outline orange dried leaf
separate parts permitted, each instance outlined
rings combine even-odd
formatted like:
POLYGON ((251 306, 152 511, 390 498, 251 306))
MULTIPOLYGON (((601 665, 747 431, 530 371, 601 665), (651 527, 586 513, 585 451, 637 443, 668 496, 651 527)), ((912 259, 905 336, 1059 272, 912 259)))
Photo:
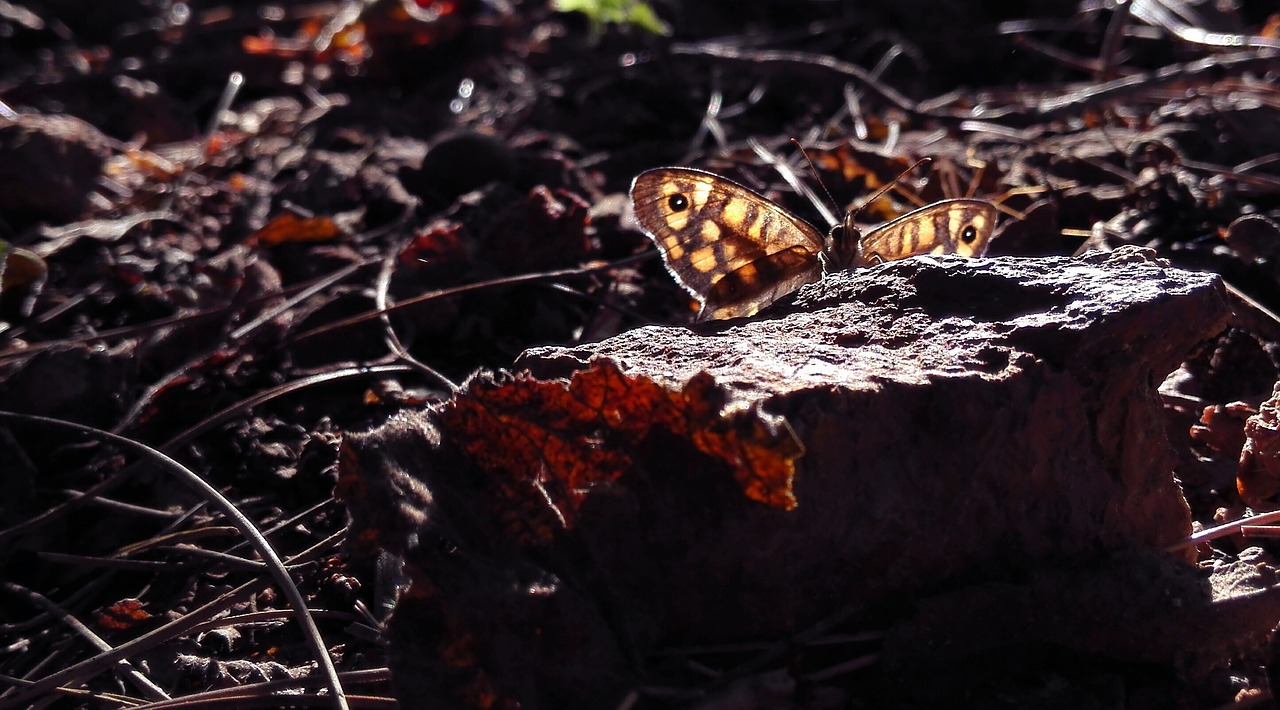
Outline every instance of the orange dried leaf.
POLYGON ((690 443, 697 450, 728 465, 744 493, 753 500, 789 510, 796 506, 791 484, 802 448, 786 424, 755 411, 724 415, 724 393, 706 373, 693 378, 682 390, 671 390, 643 376, 627 376, 610 360, 598 360, 587 370, 575 373, 568 382, 539 380, 522 374, 503 381, 478 376, 440 412, 441 425, 465 454, 484 469, 501 475, 496 481, 504 503, 516 507, 526 528, 517 538, 525 542, 545 541, 561 526, 572 526, 580 503, 593 486, 614 483, 634 465, 633 455, 656 426, 690 443))
POLYGON ((1280 12, 1269 16, 1264 26, 1259 34, 1263 37, 1271 39, 1280 39, 1280 12))
POLYGON ((129 598, 118 601, 102 611, 97 618, 98 627, 112 631, 124 631, 128 630, 140 622, 150 619, 151 615, 143 609, 143 603, 135 598, 129 598))
POLYGON ((334 239, 342 234, 342 230, 331 217, 301 218, 291 213, 284 213, 273 219, 249 238, 249 242, 265 246, 274 246, 285 243, 323 241, 334 239))
POLYGON ((810 150, 811 156, 819 167, 839 173, 846 182, 851 182, 860 178, 866 180, 867 187, 873 189, 879 187, 881 182, 873 169, 863 164, 850 147, 842 145, 830 150, 810 150))
POLYGON ((1236 456, 1245 442, 1243 428, 1248 418, 1259 413, 1255 409, 1242 402, 1236 402, 1226 405, 1212 405, 1204 408, 1198 423, 1192 426, 1189 433, 1192 440, 1214 453, 1223 453, 1236 456))
POLYGON ((1245 442, 1241 453, 1237 474, 1237 488, 1243 500, 1251 506, 1280 493, 1280 383, 1276 384, 1271 398, 1260 406, 1257 414, 1248 418, 1244 426, 1245 442))
POLYGON ((400 263, 408 265, 424 264, 434 266, 447 266, 463 262, 469 258, 468 247, 468 239, 465 227, 456 222, 443 221, 434 224, 416 234, 411 242, 397 257, 400 263))

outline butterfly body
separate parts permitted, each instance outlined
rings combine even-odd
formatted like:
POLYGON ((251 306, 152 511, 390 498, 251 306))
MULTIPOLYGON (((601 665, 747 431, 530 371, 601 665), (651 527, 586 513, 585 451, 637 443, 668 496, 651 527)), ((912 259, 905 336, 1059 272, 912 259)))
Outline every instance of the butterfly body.
POLYGON ((928 253, 957 253, 969 256, 982 256, 995 222, 995 207, 986 201, 967 199, 947 200, 923 207, 862 234, 851 212, 826 234, 786 209, 742 185, 712 173, 686 168, 660 168, 643 172, 632 181, 631 196, 637 220, 661 253, 665 264, 678 282, 702 304, 699 319, 718 319, 747 316, 830 272, 928 253))

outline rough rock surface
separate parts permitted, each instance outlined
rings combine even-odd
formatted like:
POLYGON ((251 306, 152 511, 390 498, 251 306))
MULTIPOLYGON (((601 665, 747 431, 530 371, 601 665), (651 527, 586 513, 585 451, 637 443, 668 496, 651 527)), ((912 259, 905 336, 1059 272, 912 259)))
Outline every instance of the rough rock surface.
MULTIPOLYGON (((533 552, 501 540, 502 522, 485 520, 483 472, 470 466, 448 439, 414 469, 425 485, 421 519, 401 513, 399 525, 425 518, 423 541, 407 555, 413 586, 391 623, 393 668, 401 679, 435 673, 433 681, 404 681, 403 694, 459 698, 481 687, 498 696, 532 704, 617 699, 644 674, 632 663, 662 645, 784 638, 832 616, 889 624, 915 600, 974 588, 1048 578, 1076 565, 1121 569, 1110 560, 1132 554, 1170 572, 1159 583, 1185 587, 1160 599, 1211 598, 1193 566, 1160 550, 1191 532, 1189 511, 1171 473, 1175 461, 1165 438, 1156 387, 1195 345, 1223 329, 1230 310, 1218 276, 1173 269, 1146 250, 1127 248, 1082 258, 998 259, 916 258, 828 277, 754 319, 685 327, 647 326, 589 346, 529 350, 516 365, 540 379, 569 377, 600 358, 677 391, 708 373, 723 396, 722 413, 762 412, 785 420, 806 449, 792 482, 797 507, 788 511, 747 500, 720 466, 682 441, 657 432, 644 441, 631 469, 611 484, 586 489, 572 526, 533 552), (458 627, 468 628, 468 663, 432 661, 458 627)), ((354 458, 371 467, 407 437, 436 434, 428 417, 350 443, 354 458)), ((1084 639, 1087 653, 1107 644, 1097 633, 1037 634, 1034 630, 1014 638, 979 639, 975 648, 1030 637, 1055 642, 1084 639)), ((929 630, 927 606, 900 639, 929 630)), ((986 608, 966 599, 932 609, 986 608)))
MULTIPOLYGON (((1174 460, 1165 439, 1155 387, 1197 343, 1220 330, 1229 312, 1217 276, 1171 269, 1141 252, 1128 250, 1081 259, 914 259, 860 272, 843 272, 802 290, 790 312, 700 329, 645 327, 591 346, 531 350, 516 365, 541 378, 562 377, 598 356, 675 386, 704 371, 733 393, 729 406, 756 406, 786 418, 807 449, 795 482, 798 510, 767 525, 751 516, 701 530, 688 556, 704 545, 716 559, 703 562, 724 575, 771 581, 777 585, 769 612, 815 602, 815 581, 831 595, 818 609, 854 599, 868 602, 986 568, 1029 568, 1046 559, 1060 559, 1133 545, 1161 547, 1190 534, 1190 514, 1170 473, 1174 460), (721 553, 735 547, 743 554, 730 562, 721 553)), ((692 617, 679 625, 697 636, 731 633, 731 628, 700 629, 704 622, 692 617)), ((692 594, 720 595, 706 579, 682 575, 692 594)), ((736 629, 763 609, 742 609, 736 629)), ((700 462, 676 459, 665 466, 698 466, 700 462)), ((814 621, 786 616, 781 625, 814 621)))
POLYGON ((108 153, 109 139, 90 124, 71 116, 28 114, 12 120, 0 116, 0 154, 5 158, 0 163, 0 210, 13 228, 20 231, 39 221, 68 222, 80 216, 108 153))

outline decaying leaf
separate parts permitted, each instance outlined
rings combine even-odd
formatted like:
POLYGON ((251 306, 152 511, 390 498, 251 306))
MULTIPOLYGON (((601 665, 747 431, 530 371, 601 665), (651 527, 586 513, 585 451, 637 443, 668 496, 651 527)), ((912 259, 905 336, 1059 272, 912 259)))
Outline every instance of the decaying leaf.
POLYGON ((1254 504, 1280 493, 1280 382, 1273 389, 1272 397, 1261 405, 1257 414, 1247 419, 1244 429, 1246 439, 1241 454, 1237 476, 1237 487, 1242 497, 1247 503, 1254 504))
POLYGON ((249 241, 263 246, 274 246, 285 243, 300 242, 325 241, 337 238, 342 234, 342 229, 332 218, 327 216, 307 218, 302 218, 290 213, 285 213, 276 217, 250 237, 249 241))
POLYGON ((34 252, 11 244, 0 238, 0 299, 7 301, 12 300, 17 304, 14 311, 25 317, 30 315, 36 299, 42 289, 47 277, 48 269, 44 260, 34 252))
POLYGON ((43 282, 47 275, 47 266, 44 260, 37 254, 31 251, 11 244, 0 238, 0 291, 12 288, 32 286, 43 282))
MULTIPOLYGON (((738 484, 750 499, 787 510, 796 507, 792 487, 796 460, 804 450, 785 422, 758 412, 723 413, 724 395, 710 374, 697 375, 682 390, 672 390, 644 376, 627 376, 610 360, 601 359, 567 381, 545 381, 521 374, 504 381, 492 376, 477 376, 441 411, 440 424, 460 449, 485 469, 504 474, 501 486, 508 501, 549 501, 564 526, 572 526, 578 505, 593 486, 613 483, 630 468, 639 443, 657 427, 691 443, 697 450, 729 465, 738 484)), ((554 529, 535 524, 529 533, 542 540, 554 529)))
POLYGON ((1241 448, 1245 441, 1242 429, 1246 420, 1250 417, 1257 414, 1257 410, 1242 402, 1235 402, 1225 405, 1214 405, 1205 407, 1197 424, 1192 426, 1189 433, 1192 440, 1215 454, 1224 453, 1234 456, 1241 448))
POLYGON ((97 623, 100 628, 110 631, 123 631, 131 629, 137 624, 153 617, 144 608, 143 602, 136 598, 128 598, 120 600, 101 611, 97 618, 97 623))

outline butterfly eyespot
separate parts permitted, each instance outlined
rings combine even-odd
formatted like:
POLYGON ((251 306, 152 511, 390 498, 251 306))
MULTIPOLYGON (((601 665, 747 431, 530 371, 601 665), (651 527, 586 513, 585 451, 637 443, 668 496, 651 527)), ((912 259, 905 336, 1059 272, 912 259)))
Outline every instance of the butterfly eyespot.
POLYGON ((668 207, 673 212, 681 212, 689 208, 690 204, 688 199, 682 194, 673 194, 668 199, 668 207))
POLYGON ((975 227, 971 225, 965 227, 960 236, 961 241, 966 244, 969 244, 975 241, 977 237, 977 231, 975 227))

